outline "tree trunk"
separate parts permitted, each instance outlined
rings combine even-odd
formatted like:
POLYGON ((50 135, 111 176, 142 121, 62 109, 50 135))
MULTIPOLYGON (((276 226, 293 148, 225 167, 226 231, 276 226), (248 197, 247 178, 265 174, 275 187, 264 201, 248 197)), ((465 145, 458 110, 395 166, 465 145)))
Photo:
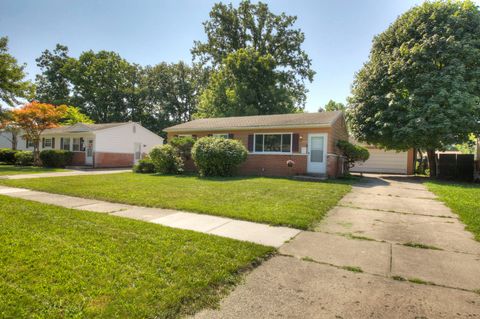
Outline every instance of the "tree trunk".
POLYGON ((41 166, 39 154, 39 141, 35 141, 34 146, 33 154, 34 162, 34 166, 41 166))
POLYGON ((13 150, 17 150, 18 138, 18 134, 19 133, 15 132, 10 133, 12 134, 12 138, 11 142, 12 144, 12 148, 13 150))
POLYGON ((427 154, 429 165, 430 173, 430 177, 436 177, 437 175, 437 163, 435 151, 434 149, 429 149, 427 150, 427 154))

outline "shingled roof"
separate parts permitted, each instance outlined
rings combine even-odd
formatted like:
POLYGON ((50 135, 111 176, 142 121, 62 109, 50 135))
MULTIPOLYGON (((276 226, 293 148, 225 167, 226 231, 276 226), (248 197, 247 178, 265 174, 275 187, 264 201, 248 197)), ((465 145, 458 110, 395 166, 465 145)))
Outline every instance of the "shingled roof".
POLYGON ((47 134, 68 133, 85 132, 89 132, 101 130, 119 126, 127 124, 129 122, 122 122, 118 123, 111 123, 95 124, 77 123, 73 125, 67 126, 62 126, 45 130, 42 134, 44 135, 47 134))
POLYGON ((308 127, 329 126, 341 116, 342 111, 335 111, 331 112, 303 113, 268 115, 235 117, 213 118, 198 119, 163 129, 167 132, 209 131, 213 131, 235 129, 239 130, 261 128, 275 128, 298 127, 308 127))

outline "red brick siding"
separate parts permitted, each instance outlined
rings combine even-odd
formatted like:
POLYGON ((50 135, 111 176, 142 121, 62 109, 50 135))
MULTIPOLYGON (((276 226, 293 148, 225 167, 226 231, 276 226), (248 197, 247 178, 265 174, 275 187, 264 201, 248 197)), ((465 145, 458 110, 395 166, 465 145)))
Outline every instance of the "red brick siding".
POLYGON ((78 166, 86 165, 85 164, 85 152, 73 152, 73 157, 71 165, 78 166))
POLYGON ((131 167, 134 162, 134 154, 130 153, 115 153, 99 152, 95 152, 94 163, 95 167, 100 167, 104 168, 111 167, 131 167))
MULTIPOLYGON (((176 135, 182 134, 194 135, 198 138, 206 136, 216 133, 226 133, 233 134, 233 138, 239 140, 248 148, 248 135, 256 133, 285 133, 289 132, 299 134, 299 152, 294 155, 269 155, 249 154, 247 161, 239 167, 239 174, 244 175, 288 176, 294 174, 307 174, 307 156, 304 154, 300 154, 302 147, 307 147, 308 141, 308 134, 313 133, 328 133, 328 140, 327 153, 340 154, 335 145, 338 139, 344 139, 348 140, 348 135, 343 117, 335 122, 333 128, 328 127, 318 128, 296 128, 274 129, 260 129, 252 131, 240 130, 242 131, 229 130, 205 132, 182 132, 168 133, 168 139, 172 138, 176 135), (286 161, 290 159, 295 162, 295 166, 292 168, 287 167, 286 161)), ((333 168, 327 167, 327 174, 330 176, 337 176, 337 163, 333 168)), ((185 166, 186 171, 196 170, 193 161, 188 161, 185 166)))

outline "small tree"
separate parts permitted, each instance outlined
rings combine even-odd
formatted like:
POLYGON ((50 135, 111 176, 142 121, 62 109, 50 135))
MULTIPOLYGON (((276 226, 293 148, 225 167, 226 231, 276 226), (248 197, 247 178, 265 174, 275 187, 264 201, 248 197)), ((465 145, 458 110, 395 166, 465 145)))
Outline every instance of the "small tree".
POLYGON ((65 115, 61 120, 60 126, 61 125, 72 125, 78 123, 82 123, 93 124, 94 122, 90 117, 85 114, 82 113, 79 108, 72 106, 67 106, 66 109, 65 115))
POLYGON ((34 165, 40 165, 39 146, 41 134, 47 129, 57 127, 60 120, 65 116, 66 106, 56 106, 49 104, 40 103, 36 101, 29 103, 18 109, 12 111, 14 120, 23 131, 24 133, 23 137, 30 141, 32 141, 34 146, 34 165))
POLYGON ((347 158, 347 162, 349 167, 350 168, 354 167, 355 163, 355 162, 359 161, 364 162, 369 159, 369 150, 364 147, 357 145, 355 145, 347 141, 343 140, 339 140, 337 143, 337 147, 341 150, 343 155, 347 158))

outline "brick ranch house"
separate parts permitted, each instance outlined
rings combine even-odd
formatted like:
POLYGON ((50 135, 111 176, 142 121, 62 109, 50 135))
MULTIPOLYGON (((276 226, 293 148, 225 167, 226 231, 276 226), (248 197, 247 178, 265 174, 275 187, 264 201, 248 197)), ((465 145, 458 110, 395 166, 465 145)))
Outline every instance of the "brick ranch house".
MULTIPOLYGON (((248 151, 248 159, 239 167, 239 175, 261 175, 274 176, 303 175, 307 174, 334 177, 343 174, 343 158, 340 151, 336 146, 338 140, 349 140, 343 112, 335 112, 305 113, 217 118, 200 119, 173 126, 165 129, 169 139, 178 136, 190 136, 197 138, 208 136, 236 139, 242 142, 248 151), (292 168, 287 166, 287 160, 293 160, 295 164, 292 168)), ((186 164, 187 168, 194 168, 191 162, 186 164)))
MULTIPOLYGON (((45 130, 41 136, 40 150, 56 149, 59 150, 66 150, 74 152, 74 156, 72 165, 79 166, 88 166, 96 168, 119 167, 130 167, 144 155, 148 153, 154 146, 163 144, 163 138, 150 131, 139 124, 134 122, 125 122, 123 123, 89 124, 80 123, 70 126, 63 126, 45 130)), ((17 149, 22 150, 33 150, 33 143, 20 137, 18 141, 17 149)))

